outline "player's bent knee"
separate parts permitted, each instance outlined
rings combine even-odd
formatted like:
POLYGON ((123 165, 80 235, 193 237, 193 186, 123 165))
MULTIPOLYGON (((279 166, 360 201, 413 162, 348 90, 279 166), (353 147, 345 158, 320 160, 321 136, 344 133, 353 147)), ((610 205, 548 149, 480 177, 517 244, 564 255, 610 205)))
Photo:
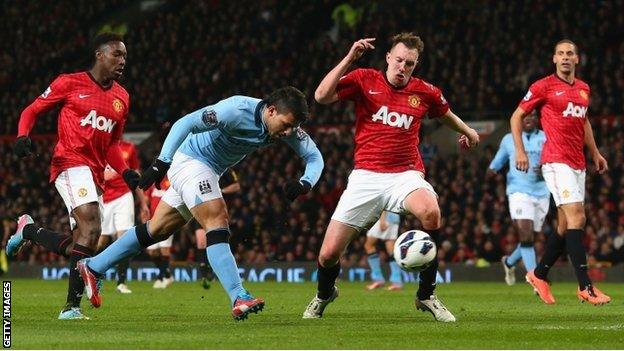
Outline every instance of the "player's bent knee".
POLYGON ((339 262, 340 258, 340 253, 338 252, 327 250, 322 250, 320 251, 318 260, 322 267, 331 267, 335 265, 339 262))
POLYGON ((441 220, 441 215, 440 211, 437 207, 435 208, 431 208, 424 210, 420 220, 425 230, 432 230, 439 229, 441 220))

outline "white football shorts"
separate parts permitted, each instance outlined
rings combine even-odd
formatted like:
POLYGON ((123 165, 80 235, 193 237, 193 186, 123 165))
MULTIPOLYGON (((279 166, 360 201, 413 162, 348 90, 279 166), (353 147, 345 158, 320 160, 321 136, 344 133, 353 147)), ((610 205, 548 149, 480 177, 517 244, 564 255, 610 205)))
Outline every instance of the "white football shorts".
POLYGON ((131 191, 103 205, 102 231, 101 235, 108 235, 106 236, 114 235, 120 231, 125 231, 135 226, 135 213, 134 198, 131 191))
POLYGON ((541 166, 543 176, 546 182, 546 184, 553 197, 558 208, 561 205, 580 202, 584 204, 586 171, 573 169, 569 165, 561 163, 547 163, 541 166))
POLYGON ((509 195, 508 198, 510 215, 513 220, 527 219, 533 221, 533 230, 536 232, 540 232, 549 210, 550 202, 550 197, 545 197, 539 198, 528 195, 528 194, 516 192, 509 195))
POLYGON ((75 230, 76 222, 72 215, 73 209, 85 204, 94 202, 98 203, 100 211, 100 216, 102 216, 103 210, 103 199, 102 195, 98 193, 97 187, 90 169, 88 166, 79 166, 69 168, 61 172, 54 181, 55 186, 62 198, 67 208, 69 214, 70 226, 71 230, 75 230))

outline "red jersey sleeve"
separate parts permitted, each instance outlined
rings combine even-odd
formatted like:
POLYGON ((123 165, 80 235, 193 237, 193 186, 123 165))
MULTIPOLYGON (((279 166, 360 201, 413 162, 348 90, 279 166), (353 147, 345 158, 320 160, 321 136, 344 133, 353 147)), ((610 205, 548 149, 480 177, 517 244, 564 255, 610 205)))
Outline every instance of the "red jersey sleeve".
POLYGON ((337 85, 336 90, 339 100, 355 100, 361 93, 361 82, 364 70, 360 69, 356 69, 341 77, 337 85))
POLYGON ((57 77, 43 93, 39 96, 27 107, 22 111, 18 124, 18 137, 28 135, 33 128, 36 118, 42 113, 50 109, 56 105, 64 101, 67 95, 69 85, 66 76, 62 74, 57 77))
POLYGON ((523 109, 527 113, 531 112, 536 108, 540 107, 544 102, 545 98, 544 89, 544 85, 539 81, 532 84, 526 94, 522 100, 519 104, 519 107, 523 109))
POLYGON ((129 168, 136 170, 140 170, 140 164, 139 162, 137 150, 135 145, 133 144, 129 144, 131 145, 130 149, 130 153, 128 163, 129 168))
POLYGON ((429 103, 430 105, 428 113, 430 118, 437 118, 442 116, 447 113, 450 107, 447 101, 444 97, 441 90, 433 85, 432 87, 433 92, 430 96, 431 100, 429 103))
POLYGON ((108 163, 117 173, 121 175, 129 168, 127 164, 122 155, 121 147, 118 140, 112 143, 109 148, 106 159, 108 163))

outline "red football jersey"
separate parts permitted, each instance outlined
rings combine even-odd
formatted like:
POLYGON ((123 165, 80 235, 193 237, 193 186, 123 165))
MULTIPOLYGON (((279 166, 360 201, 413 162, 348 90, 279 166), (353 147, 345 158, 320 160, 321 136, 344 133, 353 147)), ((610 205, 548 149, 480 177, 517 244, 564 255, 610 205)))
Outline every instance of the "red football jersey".
POLYGON ((112 142, 116 142, 121 138, 129 109, 129 93, 115 81, 109 88, 104 88, 87 72, 80 72, 71 74, 61 74, 50 85, 29 107, 37 115, 49 109, 58 104, 62 104, 58 120, 58 142, 55 148, 51 163, 50 181, 53 182, 61 171, 69 168, 79 166, 88 166, 93 174, 97 186, 103 188, 103 174, 106 164, 107 151, 112 142))
POLYGON ((395 173, 411 170, 424 171, 424 166, 418 148, 421 121, 427 113, 431 117, 440 117, 448 111, 449 107, 440 90, 436 87, 418 78, 411 77, 406 87, 396 89, 387 80, 383 72, 372 69, 357 69, 340 78, 337 88, 337 93, 340 100, 351 100, 355 102, 356 127, 355 136, 355 168, 384 173, 395 173))
POLYGON ((153 216, 158 205, 162 197, 170 186, 169 178, 167 176, 160 182, 161 189, 156 189, 153 184, 144 194, 150 199, 150 211, 152 216, 153 216))
MULTIPOLYGON (((120 197, 130 191, 130 189, 124 181, 122 176, 116 173, 113 168, 108 165, 106 167, 106 171, 115 172, 114 178, 105 181, 103 199, 104 203, 107 203, 120 197)), ((132 142, 121 140, 119 144, 121 151, 122 157, 128 165, 130 169, 138 170, 140 167, 136 147, 132 142)))
POLYGON ((546 135, 546 141, 543 148, 541 159, 541 163, 564 163, 575 169, 581 170, 587 168, 583 150, 584 146, 584 126, 590 99, 590 89, 587 83, 577 78, 571 85, 554 74, 537 81, 530 86, 529 90, 519 105, 525 112, 530 113, 536 108, 540 109, 542 127, 546 135))

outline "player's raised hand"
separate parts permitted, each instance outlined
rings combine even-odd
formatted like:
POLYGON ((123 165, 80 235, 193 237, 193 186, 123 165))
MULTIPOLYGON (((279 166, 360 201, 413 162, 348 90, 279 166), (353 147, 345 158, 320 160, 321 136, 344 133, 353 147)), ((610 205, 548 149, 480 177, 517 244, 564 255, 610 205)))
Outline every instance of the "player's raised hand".
POLYGON ((479 144, 480 138, 478 134, 474 129, 470 128, 467 132, 459 137, 458 141, 462 149, 468 149, 476 147, 479 144))
POLYGON ((608 171, 608 163, 606 159, 599 153, 597 155, 593 157, 593 161, 597 171, 600 175, 608 171))
POLYGON ((170 163, 165 162, 157 158, 156 158, 150 167, 144 172, 139 181, 139 187, 144 190, 147 190, 153 183, 157 189, 161 189, 160 184, 167 172, 170 166, 170 163))
POLYGON ((516 150, 516 169, 525 172, 527 172, 529 168, 529 164, 528 157, 525 151, 523 150, 516 150))
POLYGON ((364 38, 354 42, 347 56, 350 62, 354 62, 360 58, 366 50, 371 50, 376 48, 372 44, 375 40, 375 38, 364 38))
POLYGON ((309 192, 311 188, 311 184, 305 181, 293 180, 284 183, 283 190, 286 198, 293 202, 299 195, 305 194, 309 192))
POLYGON ((14 154, 17 156, 22 158, 34 155, 32 151, 32 143, 31 139, 27 136, 21 136, 17 138, 17 139, 14 146, 14 154))

